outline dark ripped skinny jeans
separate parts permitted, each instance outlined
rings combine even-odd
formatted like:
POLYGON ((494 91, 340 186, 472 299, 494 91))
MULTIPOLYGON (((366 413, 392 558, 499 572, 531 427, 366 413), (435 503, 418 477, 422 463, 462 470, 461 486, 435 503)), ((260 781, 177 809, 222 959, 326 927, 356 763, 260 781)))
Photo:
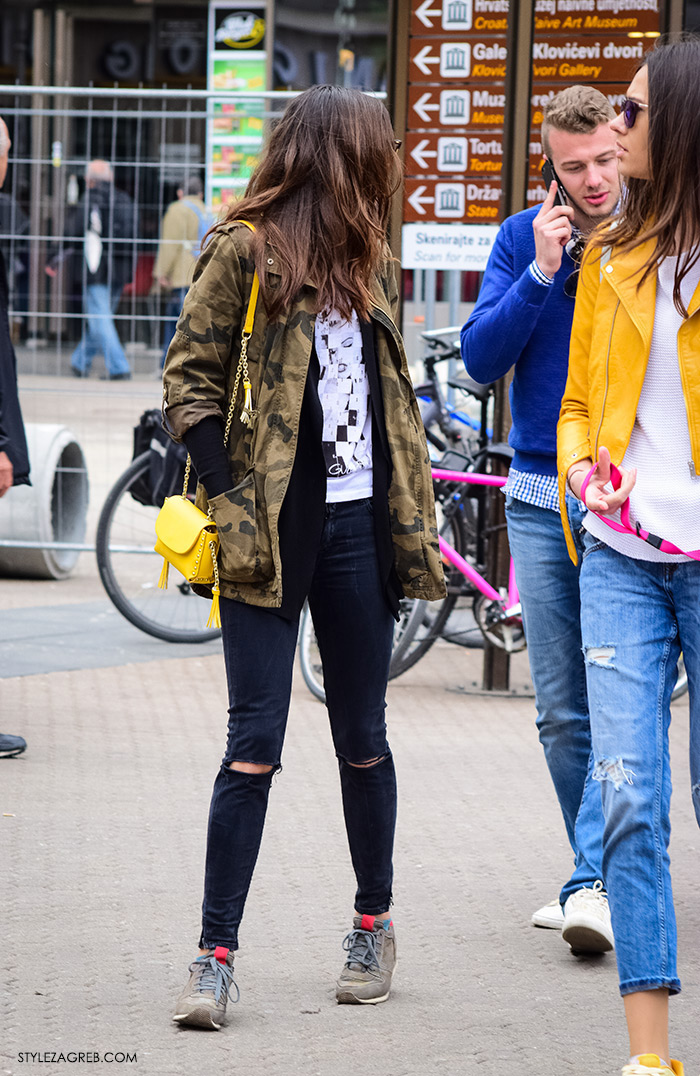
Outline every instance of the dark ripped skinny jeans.
MULTIPOLYGON (((357 887, 354 906, 360 914, 376 915, 389 909, 392 898, 392 859, 396 812, 396 784, 393 760, 386 737, 385 698, 394 622, 384 597, 378 571, 371 500, 327 504, 322 540, 308 596, 322 658, 328 712, 339 769, 345 822, 357 887), (375 766, 357 766, 381 758, 375 766)), ((214 786, 209 817, 201 948, 238 948, 238 930, 260 845, 272 776, 279 769, 290 699, 299 618, 290 621, 266 609, 222 598, 221 617, 229 696, 228 747, 214 786), (230 769, 232 761, 272 766, 271 772, 252 774, 230 769)))

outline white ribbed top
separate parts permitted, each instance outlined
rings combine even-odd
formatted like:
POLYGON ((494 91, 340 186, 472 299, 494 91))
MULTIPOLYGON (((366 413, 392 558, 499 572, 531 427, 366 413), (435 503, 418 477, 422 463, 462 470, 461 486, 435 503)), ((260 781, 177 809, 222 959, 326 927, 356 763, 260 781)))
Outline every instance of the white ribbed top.
MULTIPOLYGON (((637 468, 637 480, 630 497, 630 510, 632 526, 638 520, 644 529, 665 539, 686 550, 700 550, 700 477, 692 478, 689 466, 692 456, 687 416, 682 388, 678 354, 677 337, 683 319, 673 304, 673 286, 677 257, 669 257, 660 264, 658 272, 654 326, 649 358, 631 438, 622 463, 623 468, 637 468)), ((681 562, 689 560, 685 556, 663 553, 635 536, 617 533, 589 511, 583 525, 595 536, 619 552, 636 559, 659 562, 681 562)), ((696 264, 682 282, 683 301, 687 307, 700 280, 700 262, 696 264)), ((612 517, 619 522, 619 511, 612 517)), ((694 463, 700 469, 700 459, 694 463)))

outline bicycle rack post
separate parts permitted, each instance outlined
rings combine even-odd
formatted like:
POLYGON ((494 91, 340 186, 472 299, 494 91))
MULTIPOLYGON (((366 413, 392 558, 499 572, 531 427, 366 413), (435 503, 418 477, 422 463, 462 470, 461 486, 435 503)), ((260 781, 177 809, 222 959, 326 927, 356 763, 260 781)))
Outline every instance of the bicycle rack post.
MULTIPOLYGON (((530 95, 532 67, 532 46, 535 0, 518 0, 518 4, 510 4, 507 30, 506 107, 503 146, 502 196, 504 217, 525 208, 528 165, 528 150, 530 95)), ((483 690, 509 690, 510 657, 507 652, 487 645, 484 651, 483 690)), ((487 552, 487 578, 495 581, 495 586, 507 585, 509 556, 506 532, 505 527, 492 531, 487 552)), ((494 407, 493 440, 505 440, 510 429, 510 413, 508 403, 507 389, 513 373, 500 381, 496 387, 494 407)), ((505 523, 503 502, 500 498, 491 498, 493 517, 490 524, 494 527, 505 523)))
MULTIPOLYGON (((507 586, 509 574, 510 556, 505 525, 504 498, 499 495, 492 495, 488 502, 488 540, 486 552, 486 577, 493 582, 495 587, 507 586)), ((482 690, 508 691, 510 686, 510 654, 502 648, 494 646, 485 640, 482 680, 482 690)), ((508 384, 511 377, 506 377, 497 383, 494 396, 493 435, 496 441, 504 440, 510 426, 510 410, 508 404, 508 384)), ((501 464, 501 473, 505 474, 508 470, 501 464)))

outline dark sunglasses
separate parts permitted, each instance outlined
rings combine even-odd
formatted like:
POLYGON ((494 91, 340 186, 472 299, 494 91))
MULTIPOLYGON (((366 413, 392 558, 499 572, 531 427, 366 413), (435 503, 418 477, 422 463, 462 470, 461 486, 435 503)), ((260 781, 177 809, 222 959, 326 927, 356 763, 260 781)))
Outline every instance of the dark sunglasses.
POLYGON ((402 140, 400 139, 394 139, 394 143, 393 141, 395 151, 398 152, 402 145, 402 140))
POLYGON ((650 106, 625 97, 622 103, 620 113, 623 119, 625 126, 629 129, 633 128, 640 110, 646 109, 650 106))
POLYGON ((567 244, 565 249, 577 266, 564 282, 563 288, 565 295, 572 298, 576 298, 577 287, 580 270, 579 264, 583 255, 586 244, 586 237, 579 233, 572 238, 567 244))

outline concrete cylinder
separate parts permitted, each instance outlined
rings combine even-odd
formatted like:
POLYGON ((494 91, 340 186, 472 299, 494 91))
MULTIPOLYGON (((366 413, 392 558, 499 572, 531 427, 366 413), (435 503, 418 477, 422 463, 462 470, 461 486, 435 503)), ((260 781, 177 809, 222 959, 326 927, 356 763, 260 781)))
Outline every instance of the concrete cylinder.
POLYGON ((20 548, 21 542, 58 542, 78 544, 85 540, 88 499, 88 480, 86 462, 81 448, 71 431, 61 425, 29 423, 25 426, 30 460, 32 486, 17 486, 10 489, 0 501, 0 539, 16 541, 19 546, 14 548, 0 546, 0 575, 27 578, 61 579, 69 575, 76 564, 79 552, 74 550, 20 548))

